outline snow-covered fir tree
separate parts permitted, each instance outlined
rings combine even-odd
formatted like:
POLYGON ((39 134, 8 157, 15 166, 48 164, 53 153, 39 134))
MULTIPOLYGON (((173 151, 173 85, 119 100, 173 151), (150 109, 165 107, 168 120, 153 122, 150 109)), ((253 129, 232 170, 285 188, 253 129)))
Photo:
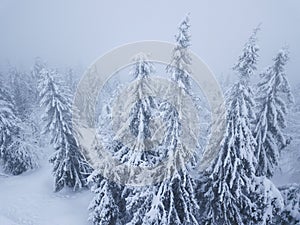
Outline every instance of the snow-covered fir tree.
POLYGON ((284 134, 283 130, 286 126, 286 122, 285 119, 287 111, 286 101, 291 102, 293 101, 289 84, 286 77, 285 71, 285 67, 288 60, 288 53, 286 49, 282 49, 276 56, 274 59, 274 64, 261 74, 262 80, 258 85, 259 88, 257 101, 259 104, 258 118, 255 130, 255 137, 258 145, 256 149, 256 156, 258 160, 256 171, 257 175, 271 177, 274 173, 274 171, 278 163, 280 151, 286 146, 289 141, 284 134))
POLYGON ((273 183, 265 177, 255 177, 255 168, 257 164, 257 160, 255 156, 256 142, 252 132, 252 124, 255 118, 254 113, 252 109, 255 104, 250 83, 251 76, 255 73, 259 49, 256 44, 256 39, 257 27, 252 35, 246 44, 240 57, 234 69, 239 74, 239 80, 232 88, 227 98, 227 120, 226 131, 220 149, 218 156, 207 172, 209 177, 202 187, 204 199, 202 202, 204 219, 202 224, 272 224, 274 216, 274 212, 279 212, 282 207, 282 202, 281 197, 273 183))
POLYGON ((44 69, 41 74, 41 79, 39 85, 41 101, 40 99, 41 104, 45 109, 45 114, 42 116, 45 123, 44 133, 49 133, 51 136, 51 143, 54 144, 55 152, 49 161, 53 164, 53 173, 55 182, 54 187, 54 191, 59 191, 66 186, 73 188, 73 190, 77 190, 86 186, 87 182, 86 180, 92 169, 86 160, 82 152, 81 146, 79 144, 77 139, 79 134, 72 127, 71 115, 72 111, 71 105, 70 94, 68 91, 68 87, 59 82, 58 81, 57 73, 54 71, 49 71, 44 69))
MULTIPOLYGON (((167 161, 162 172, 165 179, 154 186, 150 186, 131 188, 126 189, 126 209, 131 215, 127 217, 126 224, 130 225, 139 224, 147 225, 152 224, 198 224, 197 220, 198 206, 195 196, 194 187, 194 181, 190 175, 188 169, 188 159, 192 158, 192 154, 194 153, 194 149, 187 149, 185 145, 180 140, 182 131, 180 117, 184 113, 177 110, 175 106, 167 102, 155 102, 155 99, 138 97, 129 117, 130 130, 137 139, 133 146, 139 146, 138 156, 135 152, 126 151, 121 154, 139 161, 143 162, 143 165, 152 165, 152 159, 156 157, 163 158, 167 161), (155 110, 163 120, 164 126, 166 128, 162 142, 154 152, 150 153, 145 149, 147 138, 151 136, 149 128, 149 120, 151 112, 155 110)), ((151 93, 151 88, 147 84, 148 73, 144 68, 151 68, 147 65, 145 66, 143 61, 138 61, 135 65, 134 73, 137 80, 137 88, 133 89, 134 93, 151 93)), ((185 71, 174 70, 173 72, 175 81, 179 84, 179 93, 175 93, 179 99, 183 96, 179 95, 189 90, 190 86, 188 75, 185 71)), ((187 44, 180 40, 181 47, 184 48, 179 50, 180 54, 185 54, 186 50, 187 44)), ((182 69, 182 64, 186 56, 182 56, 183 58, 179 59, 180 64, 176 65, 182 69)), ((183 28, 188 21, 184 21, 181 27, 183 28)), ((186 33, 186 31, 181 32, 186 33)))
POLYGON ((255 168, 257 161, 255 155, 255 151, 256 143, 250 127, 250 111, 253 105, 249 99, 249 92, 242 82, 238 82, 233 87, 230 93, 227 115, 227 123, 225 135, 217 158, 207 173, 206 180, 203 184, 200 190, 204 199, 201 200, 203 219, 202 224, 271 224, 274 220, 275 215, 282 209, 282 201, 281 196, 273 183, 265 177, 255 177, 255 168))
POLYGON ((195 183, 194 179, 190 175, 188 166, 194 152, 186 148, 184 144, 180 141, 181 127, 179 119, 179 114, 173 105, 167 102, 165 102, 160 104, 159 110, 167 128, 163 141, 161 144, 160 148, 165 148, 164 151, 167 155, 166 159, 166 163, 161 172, 164 179, 158 183, 151 186, 138 187, 125 189, 126 193, 126 211, 130 214, 127 218, 126 223, 128 225, 134 225, 141 224, 145 225, 174 224, 198 224, 197 218, 199 209, 195 196, 195 191, 194 189, 195 183))
POLYGON ((253 180, 255 170, 254 166, 256 161, 254 154, 255 140, 251 132, 249 118, 250 114, 249 112, 253 104, 251 101, 247 101, 249 94, 248 90, 243 83, 238 82, 232 88, 228 102, 227 119, 227 123, 226 130, 219 154, 217 158, 211 167, 210 178, 206 183, 203 188, 205 199, 203 202, 203 207, 205 210, 203 224, 229 224, 252 224, 248 222, 253 220, 255 217, 252 213, 254 204, 251 199, 253 180))
POLYGON ((29 117, 33 110, 33 96, 33 91, 37 89, 34 87, 30 86, 31 79, 29 75, 27 73, 18 71, 19 70, 15 67, 10 66, 9 71, 10 81, 10 85, 12 93, 12 97, 14 101, 15 105, 15 109, 17 113, 19 118, 23 121, 27 120, 27 122, 30 118, 29 117))
POLYGON ((283 209, 281 214, 279 214, 278 219, 278 224, 283 225, 290 225, 299 224, 300 222, 300 185, 298 184, 293 184, 289 185, 286 185, 282 187, 278 188, 282 194, 284 201, 284 209, 283 209))
POLYGON ((189 72, 190 74, 191 72, 189 67, 191 63, 191 58, 189 54, 188 55, 188 50, 191 44, 191 40, 190 42, 191 37, 189 29, 190 29, 189 16, 186 16, 185 18, 180 24, 178 28, 178 34, 175 36, 176 40, 176 46, 173 51, 173 55, 171 61, 171 63, 166 67, 167 72, 171 74, 172 75, 172 79, 187 93, 189 93, 191 88, 191 84, 189 72))
POLYGON ((89 206, 90 214, 88 219, 94 223, 92 224, 99 225, 116 225, 120 224, 120 210, 122 203, 121 204, 120 193, 121 193, 120 186, 108 179, 103 177, 101 172, 95 170, 88 179, 91 186, 92 192, 96 194, 89 206))
POLYGON ((233 68, 238 74, 241 78, 241 82, 243 82, 248 85, 251 78, 255 73, 257 69, 257 64, 259 56, 258 51, 259 53, 259 47, 257 44, 257 34, 260 29, 260 25, 256 28, 255 28, 252 34, 248 40, 245 44, 241 54, 238 59, 238 62, 233 68))
POLYGON ((130 225, 144 224, 148 223, 145 220, 145 215, 150 208, 152 200, 156 190, 157 190, 156 186, 152 186, 132 187, 129 186, 124 188, 122 194, 122 198, 124 198, 126 205, 126 212, 125 216, 123 216, 122 220, 123 224, 130 225))
POLYGON ((8 92, 3 88, 2 84, 0 84, 0 134, 0 161, 4 171, 9 174, 17 175, 34 168, 37 167, 37 160, 32 147, 22 137, 22 132, 21 121, 18 117, 15 108, 14 103, 8 92))
POLYGON ((158 184, 156 186, 150 206, 145 215, 143 224, 147 225, 154 224, 158 225, 159 224, 198 224, 198 217, 199 207, 195 197, 195 189, 194 191, 195 182, 191 175, 189 170, 190 160, 193 159, 194 149, 187 149, 183 142, 181 142, 181 136, 182 126, 179 117, 179 113, 173 105, 167 102, 165 102, 159 105, 163 120, 166 124, 167 130, 163 141, 163 145, 167 153, 167 161, 163 171, 164 175, 164 180, 158 184))
POLYGON ((260 176, 262 177, 255 177, 254 181, 255 181, 254 191, 253 198, 255 200, 256 210, 255 210, 257 214, 256 214, 258 222, 253 224, 266 225, 273 225, 278 224, 278 215, 280 215, 284 207, 284 202, 281 194, 277 187, 273 184, 273 182, 264 176, 260 176))
MULTIPOLYGON (((194 181, 189 172, 189 159, 193 158, 194 149, 187 149, 185 145, 181 140, 182 127, 181 120, 184 113, 180 106, 177 108, 170 103, 162 101, 157 104, 160 116, 163 120, 165 130, 164 137, 157 150, 163 157, 166 164, 162 172, 165 179, 154 186, 148 186, 134 189, 126 199, 126 206, 133 216, 127 224, 141 224, 145 225, 156 224, 198 224, 197 215, 199 208, 195 198, 194 181)), ((191 85, 189 76, 190 70, 188 68, 191 62, 190 57, 187 52, 190 45, 189 22, 188 16, 179 26, 179 32, 176 37, 177 45, 173 53, 173 57, 171 62, 166 71, 172 74, 172 79, 179 85, 179 93, 175 93, 178 101, 182 100, 182 94, 186 93, 190 94, 191 85)))
POLYGON ((152 114, 156 107, 155 101, 152 96, 147 95, 151 92, 151 88, 148 83, 150 75, 153 73, 154 69, 153 65, 142 52, 134 58, 134 63, 132 67, 131 74, 134 78, 134 82, 126 102, 124 104, 126 109, 123 113, 128 114, 129 111, 129 116, 124 126, 119 130, 114 138, 114 140, 122 142, 123 138, 128 136, 128 132, 132 135, 134 140, 127 145, 125 145, 120 149, 116 149, 115 157, 122 162, 127 162, 134 166, 143 165, 148 165, 154 160, 155 156, 152 151, 150 142, 151 134, 149 125, 152 114))
MULTIPOLYGON (((154 150, 151 141, 152 134, 150 128, 150 120, 157 108, 157 102, 151 95, 153 92, 149 84, 150 77, 154 71, 154 66, 147 58, 145 54, 141 53, 134 57, 133 65, 130 72, 134 79, 125 103, 124 104, 124 114, 126 118, 125 122, 113 137, 113 142, 109 145, 104 145, 113 152, 113 157, 130 166, 128 168, 140 166, 151 166, 157 163, 159 159, 163 157, 159 152, 154 150), (128 139, 128 134, 133 138, 128 139), (125 142, 131 140, 128 144, 125 142)), ((155 187, 149 186, 144 187, 125 187, 122 191, 122 198, 126 203, 126 207, 123 214, 120 218, 121 224, 142 224, 145 213, 149 208, 152 198, 155 187)), ((109 187, 113 189, 105 191, 116 193, 116 188, 109 187)), ((102 181, 106 183, 110 181, 102 181)))
POLYGON ((32 90, 34 94, 33 99, 35 103, 36 101, 38 106, 39 104, 39 94, 38 83, 41 78, 42 71, 47 68, 47 66, 46 62, 41 59, 40 57, 36 57, 34 63, 34 64, 31 69, 31 74, 30 72, 32 82, 31 85, 31 87, 34 89, 32 90))

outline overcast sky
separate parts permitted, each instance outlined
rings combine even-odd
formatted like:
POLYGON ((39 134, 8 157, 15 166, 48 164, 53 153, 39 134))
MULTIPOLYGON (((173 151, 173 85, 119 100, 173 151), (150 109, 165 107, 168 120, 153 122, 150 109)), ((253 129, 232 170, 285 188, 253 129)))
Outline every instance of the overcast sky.
POLYGON ((115 1, 91 0, 0 0, 0 62, 2 63, 8 60, 13 64, 25 67, 30 67, 35 56, 39 56, 48 61, 51 66, 75 66, 79 64, 84 68, 91 64, 95 59, 117 46, 130 42, 145 40, 153 40, 174 41, 174 34, 176 33, 178 24, 187 13, 191 13, 192 50, 196 53, 205 61, 215 74, 222 75, 230 74, 230 69, 237 59, 245 42, 254 28, 261 22, 263 30, 258 34, 261 59, 259 66, 260 70, 271 63, 271 59, 281 46, 290 45, 291 58, 288 68, 288 76, 290 80, 300 82, 300 76, 299 72, 300 62, 300 1, 296 0, 253 0, 249 1, 233 0, 192 1, 140 0, 115 1))

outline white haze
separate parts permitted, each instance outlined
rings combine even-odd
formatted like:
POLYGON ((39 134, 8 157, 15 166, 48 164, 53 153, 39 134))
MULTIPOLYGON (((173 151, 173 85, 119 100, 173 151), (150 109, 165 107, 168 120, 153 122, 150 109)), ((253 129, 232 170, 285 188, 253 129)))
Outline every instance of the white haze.
POLYGON ((189 11, 191 15, 192 48, 209 66, 218 76, 229 75, 232 67, 241 51, 243 45, 251 33, 253 28, 262 22, 262 30, 259 34, 259 44, 261 48, 261 59, 259 65, 260 70, 267 66, 278 49, 285 45, 290 45, 291 58, 287 70, 289 79, 293 81, 300 81, 298 76, 300 57, 300 32, 299 28, 300 14, 300 2, 291 0, 281 1, 268 0, 264 1, 257 0, 247 1, 234 0, 222 1, 160 1, 130 0, 126 1, 74 0, 28 0, 24 1, 12 0, 0 0, 0 64, 5 65, 8 61, 12 64, 26 69, 31 66, 35 57, 39 56, 48 61, 50 65, 57 67, 74 66, 79 66, 83 69, 90 65, 93 60, 115 47, 130 42, 152 39, 173 42, 178 23, 189 11))

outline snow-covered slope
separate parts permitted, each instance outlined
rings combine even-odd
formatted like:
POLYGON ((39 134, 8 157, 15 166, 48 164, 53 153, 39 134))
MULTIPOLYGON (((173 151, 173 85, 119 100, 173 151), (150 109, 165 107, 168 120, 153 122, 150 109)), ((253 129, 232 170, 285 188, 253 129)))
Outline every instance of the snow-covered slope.
POLYGON ((88 214, 87 208, 92 198, 92 195, 89 190, 75 193, 70 190, 64 190, 58 193, 53 193, 53 182, 51 172, 51 165, 45 160, 37 170, 28 172, 18 176, 10 176, 8 177, 0 176, 0 225, 91 225, 87 222, 88 214))

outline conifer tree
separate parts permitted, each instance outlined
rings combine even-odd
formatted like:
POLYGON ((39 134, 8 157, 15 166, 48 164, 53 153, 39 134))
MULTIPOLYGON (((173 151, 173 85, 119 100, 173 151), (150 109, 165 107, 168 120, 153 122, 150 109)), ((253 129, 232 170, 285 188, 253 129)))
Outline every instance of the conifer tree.
POLYGON ((259 109, 257 123, 255 130, 255 136, 257 143, 256 156, 258 160, 256 171, 256 175, 271 177, 274 173, 274 171, 278 163, 280 152, 287 144, 289 140, 285 137, 283 130, 286 126, 285 118, 287 113, 287 107, 285 101, 291 102, 293 101, 289 84, 286 77, 285 71, 285 67, 288 60, 288 53, 286 49, 282 49, 276 56, 274 59, 274 64, 267 69, 261 76, 263 80, 258 84, 259 90, 259 96, 257 100, 259 103, 259 109))
POLYGON ((54 79, 57 74, 55 71, 49 71, 45 69, 42 72, 39 86, 40 90, 41 104, 45 109, 45 114, 42 116, 45 123, 44 133, 49 133, 51 136, 51 143, 54 145, 55 151, 53 155, 50 159, 50 161, 53 165, 53 173, 55 182, 54 187, 54 191, 59 191, 66 186, 77 190, 87 186, 86 180, 92 169, 86 160, 82 152, 81 146, 79 144, 77 138, 79 134, 72 128, 71 114, 72 112, 70 99, 70 95, 66 86, 54 79))
POLYGON ((286 185, 282 187, 278 188, 282 194, 284 201, 284 208, 279 216, 278 220, 278 224, 282 225, 291 224, 299 224, 300 222, 300 185, 298 184, 293 184, 289 185, 286 185))
POLYGON ((228 102, 227 123, 224 139, 218 156, 211 168, 210 180, 205 185, 204 189, 206 198, 204 202, 205 214, 204 224, 238 224, 244 224, 254 219, 254 217, 251 213, 253 209, 252 207, 253 203, 251 199, 251 189, 253 185, 253 178, 255 170, 254 166, 256 161, 254 154, 255 140, 251 132, 249 117, 249 111, 252 106, 252 102, 246 100, 249 95, 248 89, 240 82, 233 86, 228 102))
POLYGON ((146 225, 159 224, 186 224, 184 225, 198 224, 197 218, 199 208, 195 196, 195 189, 194 191, 195 182, 189 172, 189 163, 188 159, 192 158, 193 151, 189 149, 180 141, 181 125, 179 119, 179 114, 173 105, 167 102, 160 103, 159 111, 167 128, 161 147, 167 155, 166 158, 167 161, 163 169, 163 180, 153 186, 148 186, 135 188, 126 199, 126 203, 127 208, 133 215, 127 224, 129 225, 140 224, 146 225))
MULTIPOLYGON (((125 103, 125 113, 129 115, 124 125, 118 132, 114 138, 115 142, 113 146, 115 152, 114 157, 123 162, 128 164, 130 169, 131 166, 150 166, 155 165, 162 156, 157 149, 153 150, 152 148, 151 141, 152 134, 150 128, 150 119, 157 110, 157 101, 150 95, 153 93, 152 88, 149 84, 151 75, 154 71, 154 66, 147 58, 145 54, 141 53, 134 57, 134 63, 131 69, 131 74, 134 78, 131 90, 125 103), (122 144, 123 137, 128 137, 128 132, 133 137, 133 141, 127 145, 122 144)), ((122 195, 126 203, 126 213, 122 220, 123 224, 141 224, 144 220, 144 216, 150 205, 155 187, 149 186, 143 187, 127 187, 122 191, 122 195)))
POLYGON ((163 140, 159 148, 162 155, 166 155, 166 162, 163 173, 164 180, 155 185, 145 200, 143 201, 146 206, 143 212, 145 215, 142 224, 146 225, 161 224, 198 224, 197 217, 199 209, 195 196, 194 186, 195 182, 191 175, 189 170, 190 160, 194 158, 195 149, 188 149, 182 141, 182 119, 185 115, 185 111, 181 108, 182 95, 187 94, 191 94, 191 83, 189 75, 190 71, 189 66, 191 63, 191 59, 188 53, 188 49, 190 45, 189 22, 188 15, 180 24, 178 33, 175 37, 176 39, 176 46, 173 52, 173 56, 170 63, 166 69, 168 73, 171 73, 172 78, 177 84, 179 88, 178 93, 174 93, 178 103, 177 108, 169 102, 165 101, 159 103, 158 109, 166 129, 163 140), (150 194, 150 201, 148 200, 150 194))
POLYGON ((171 74, 173 79, 178 85, 180 87, 185 91, 183 92, 189 93, 191 88, 191 84, 190 77, 189 73, 191 73, 191 71, 189 67, 191 63, 191 58, 189 54, 188 55, 188 50, 191 44, 190 38, 191 40, 190 29, 189 16, 186 16, 186 17, 180 24, 178 28, 178 34, 175 36, 176 40, 176 46, 173 51, 173 54, 171 62, 166 68, 167 72, 171 74))
POLYGON ((95 170, 88 179, 91 185, 91 189, 95 194, 95 195, 89 206, 90 213, 89 220, 93 222, 93 224, 98 225, 115 225, 120 224, 120 204, 119 199, 120 191, 119 186, 112 181, 108 180, 109 179, 103 177, 99 171, 95 170))
POLYGON ((256 70, 257 70, 257 64, 259 56, 259 47, 257 44, 257 34, 260 29, 260 25, 256 28, 255 28, 252 34, 248 40, 245 44, 241 54, 238 59, 238 62, 233 68, 238 74, 240 78, 240 82, 247 84, 245 85, 249 85, 250 78, 254 75, 256 70))
POLYGON ((281 201, 281 197, 273 183, 264 177, 255 177, 255 168, 257 164, 257 160, 255 156, 256 141, 253 135, 251 123, 255 120, 255 116, 253 111, 254 101, 250 84, 250 80, 256 69, 259 49, 256 44, 256 34, 259 29, 255 29, 254 32, 246 44, 240 57, 234 69, 239 74, 239 80, 232 88, 227 99, 227 120, 226 131, 224 135, 219 154, 209 170, 207 172, 209 175, 207 182, 202 185, 203 197, 202 206, 204 210, 204 215, 203 224, 229 224, 271 224, 274 216, 273 212, 278 212, 282 208, 281 201))
POLYGON ((145 215, 144 223, 145 225, 156 224, 154 225, 163 224, 169 225, 174 224, 182 224, 187 225, 198 224, 198 217, 199 207, 196 200, 194 186, 195 188, 195 181, 191 176, 189 169, 190 161, 193 157, 194 151, 190 149, 187 149, 183 142, 181 142, 181 124, 179 118, 179 114, 175 108, 169 103, 165 102, 160 105, 160 109, 162 113, 163 119, 167 125, 167 131, 162 145, 166 148, 167 156, 167 162, 163 172, 165 179, 157 185, 151 202, 151 206, 145 215))
POLYGON ((22 137, 21 121, 16 112, 15 108, 14 103, 8 92, 3 88, 1 83, 0 92, 0 155, 0 159, 1 165, 6 173, 14 175, 18 175, 26 171, 37 167, 37 161, 36 157, 32 151, 32 147, 22 137))
POLYGON ((152 92, 151 88, 148 83, 149 81, 149 77, 154 70, 153 64, 149 61, 145 55, 141 53, 134 58, 134 63, 132 67, 131 75, 134 77, 133 86, 124 105, 126 115, 129 114, 129 117, 122 128, 121 127, 114 138, 114 140, 119 141, 127 137, 129 132, 133 136, 134 140, 129 145, 125 145, 115 153, 115 157, 122 162, 127 162, 134 166, 145 165, 150 165, 156 156, 151 151, 151 146, 149 142, 151 135, 149 123, 152 115, 156 107, 155 101, 152 96, 147 95, 152 92))

